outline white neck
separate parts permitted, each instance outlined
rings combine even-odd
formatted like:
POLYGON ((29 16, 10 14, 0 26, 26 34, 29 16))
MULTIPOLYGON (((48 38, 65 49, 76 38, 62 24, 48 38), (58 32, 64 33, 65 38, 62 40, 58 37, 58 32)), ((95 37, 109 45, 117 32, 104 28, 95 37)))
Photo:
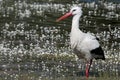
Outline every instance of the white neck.
POLYGON ((79 44, 82 40, 84 36, 84 34, 79 28, 79 20, 81 15, 74 15, 73 19, 72 20, 72 26, 71 33, 70 37, 71 47, 74 48, 78 45, 79 45, 79 44))
POLYGON ((79 20, 81 16, 82 15, 74 15, 72 21, 72 30, 71 31, 75 29, 79 29, 79 20))

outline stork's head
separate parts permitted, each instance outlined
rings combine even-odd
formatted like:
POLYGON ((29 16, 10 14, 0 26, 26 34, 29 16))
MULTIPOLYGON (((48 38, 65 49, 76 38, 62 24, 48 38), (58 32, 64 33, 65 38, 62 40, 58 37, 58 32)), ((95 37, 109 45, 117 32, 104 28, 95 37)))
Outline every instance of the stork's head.
POLYGON ((80 7, 73 7, 70 11, 70 12, 73 16, 76 15, 82 15, 82 8, 80 7))
POLYGON ((80 7, 72 7, 74 8, 70 8, 72 9, 67 13, 55 21, 57 21, 58 22, 65 19, 66 18, 71 16, 80 15, 81 17, 82 13, 82 8, 80 7))

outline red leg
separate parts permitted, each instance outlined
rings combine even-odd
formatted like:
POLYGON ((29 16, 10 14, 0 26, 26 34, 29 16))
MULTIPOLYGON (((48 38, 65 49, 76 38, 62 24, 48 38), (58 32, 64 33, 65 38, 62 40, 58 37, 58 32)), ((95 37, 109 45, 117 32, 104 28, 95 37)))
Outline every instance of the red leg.
POLYGON ((92 58, 88 64, 87 62, 86 69, 86 77, 88 80, 89 75, 89 71, 92 63, 92 58))

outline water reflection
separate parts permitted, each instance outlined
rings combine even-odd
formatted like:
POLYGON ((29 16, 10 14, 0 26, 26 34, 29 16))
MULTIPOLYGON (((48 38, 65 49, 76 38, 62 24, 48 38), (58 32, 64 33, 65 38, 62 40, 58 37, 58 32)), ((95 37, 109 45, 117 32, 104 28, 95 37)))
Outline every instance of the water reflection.
MULTIPOLYGON (((45 3, 37 2, 29 1, 31 2, 21 0, 17 1, 10 0, 6 1, 1 0, 0 7, 0 28, 0 62, 1 66, 0 67, 1 72, 0 74, 2 79, 7 79, 5 80, 11 79, 11 80, 15 79, 22 77, 29 77, 29 79, 27 80, 41 79, 45 77, 50 79, 54 79, 55 77, 74 76, 79 75, 83 75, 84 77, 84 72, 82 72, 84 69, 84 61, 79 63, 75 60, 77 59, 74 54, 71 53, 71 50, 69 46, 69 35, 71 27, 71 19, 68 19, 63 22, 59 23, 55 22, 56 18, 68 11, 71 6, 78 5, 83 7, 84 12, 80 22, 80 29, 84 31, 84 32, 88 32, 95 33, 95 35, 101 39, 101 43, 105 51, 105 53, 107 60, 104 62, 98 61, 97 63, 96 60, 92 66, 92 71, 100 72, 105 73, 103 72, 107 70, 110 76, 112 76, 110 75, 116 76, 120 75, 120 67, 119 69, 120 63, 120 58, 119 60, 120 54, 120 34, 120 3, 106 2, 101 1, 98 3, 93 2, 91 3, 84 3, 72 2, 75 4, 69 4, 71 3, 66 4, 62 3, 45 3), (77 71, 80 70, 80 72, 77 71)), ((92 74, 95 75, 95 73, 92 74)))

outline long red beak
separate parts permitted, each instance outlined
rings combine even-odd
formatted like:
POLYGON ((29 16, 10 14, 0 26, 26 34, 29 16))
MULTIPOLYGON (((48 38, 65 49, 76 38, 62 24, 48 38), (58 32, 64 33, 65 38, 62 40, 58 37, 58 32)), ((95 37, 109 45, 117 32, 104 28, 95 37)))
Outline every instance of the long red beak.
POLYGON ((61 17, 56 20, 56 22, 58 22, 65 19, 70 16, 72 16, 72 14, 73 13, 69 12, 67 13, 61 17))

